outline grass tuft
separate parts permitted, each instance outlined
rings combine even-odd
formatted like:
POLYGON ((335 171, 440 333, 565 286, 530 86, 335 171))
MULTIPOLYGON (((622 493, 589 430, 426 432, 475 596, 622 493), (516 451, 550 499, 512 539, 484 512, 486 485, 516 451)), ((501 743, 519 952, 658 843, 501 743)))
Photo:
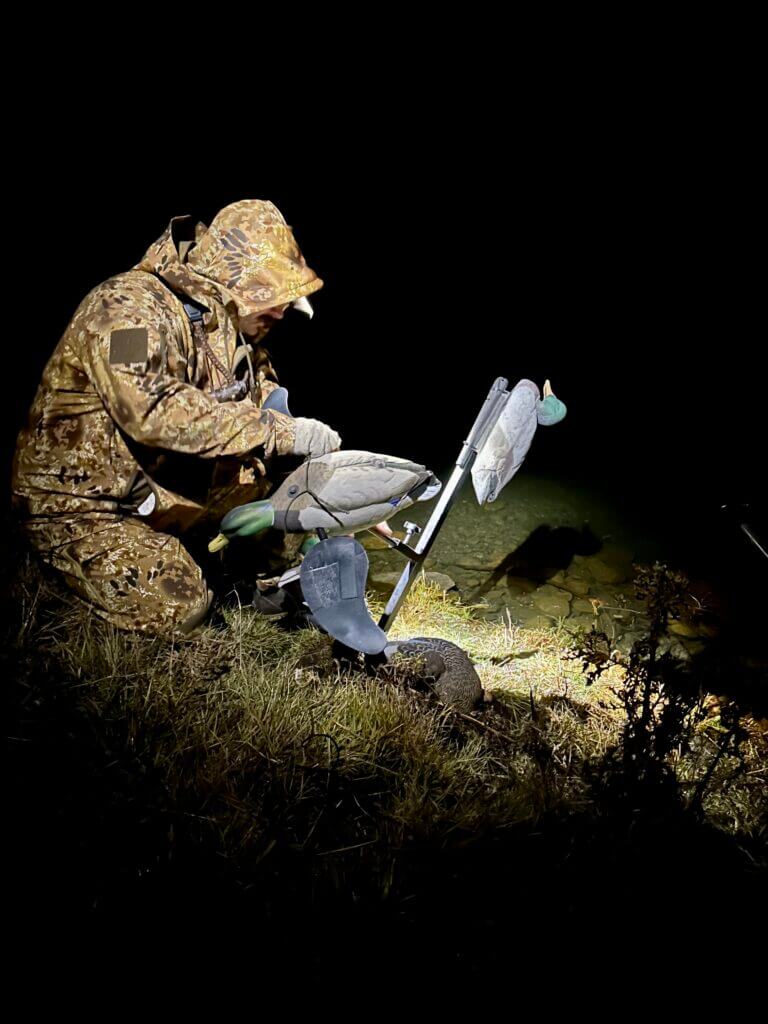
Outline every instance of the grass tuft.
MULTIPOLYGON (((459 716, 413 685, 406 672, 382 672, 374 677, 336 664, 328 638, 313 630, 289 631, 242 608, 224 610, 224 621, 192 638, 174 641, 119 632, 86 612, 28 565, 17 575, 8 616, 9 651, 16 682, 17 739, 28 765, 50 756, 62 778, 56 799, 72 802, 72 779, 98 778, 98 793, 81 799, 97 803, 117 837, 111 861, 95 852, 89 884, 107 892, 121 877, 174 868, 200 857, 237 880, 239 887, 340 896, 354 901, 405 898, 423 851, 459 851, 512 835, 538 835, 547 822, 581 821, 595 811, 594 773, 619 742, 624 719, 615 691, 622 684, 622 668, 616 664, 592 685, 570 653, 571 640, 563 630, 534 631, 476 619, 456 598, 420 580, 415 584, 392 637, 438 636, 466 648, 494 701, 481 713, 459 716)), ((699 742, 673 766, 682 785, 693 787, 710 771, 703 807, 709 825, 733 837, 759 837, 764 814, 765 742, 758 729, 742 747, 741 761, 722 756, 712 772, 706 730, 717 728, 715 707, 699 742)))

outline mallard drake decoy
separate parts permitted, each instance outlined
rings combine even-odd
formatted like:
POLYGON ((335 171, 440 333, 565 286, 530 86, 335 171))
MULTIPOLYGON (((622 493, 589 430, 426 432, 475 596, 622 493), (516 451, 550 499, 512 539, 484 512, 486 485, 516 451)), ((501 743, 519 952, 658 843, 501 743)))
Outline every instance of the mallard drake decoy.
POLYGON ((256 536, 271 526, 287 533, 308 532, 321 529, 331 536, 360 532, 386 520, 415 502, 429 500, 439 492, 442 483, 426 467, 404 459, 364 451, 345 450, 330 453, 308 460, 290 475, 268 500, 250 503, 234 509, 222 519, 219 535, 208 545, 211 552, 224 547, 232 537, 256 536))
POLYGON ((480 505, 494 501, 504 487, 519 469, 529 449, 538 425, 550 426, 560 422, 566 415, 566 406, 553 394, 549 381, 544 384, 544 397, 541 398, 538 386, 532 381, 523 378, 512 390, 490 434, 478 454, 471 471, 473 486, 480 505))

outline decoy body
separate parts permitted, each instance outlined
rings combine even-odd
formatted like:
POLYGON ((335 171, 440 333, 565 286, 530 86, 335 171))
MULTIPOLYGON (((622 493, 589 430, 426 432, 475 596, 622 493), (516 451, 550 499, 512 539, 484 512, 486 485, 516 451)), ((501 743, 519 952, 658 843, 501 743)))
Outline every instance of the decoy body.
POLYGON ((220 533, 208 547, 212 552, 224 547, 231 537, 255 536, 270 527, 289 533, 306 532, 321 529, 331 536, 359 532, 384 521, 419 500, 429 500, 440 490, 441 482, 425 467, 404 459, 362 451, 347 450, 334 452, 310 459, 291 474, 268 500, 247 504, 232 510, 221 522, 220 533))
POLYGON ((460 711, 468 712, 478 707, 483 699, 483 690, 480 679, 469 656, 461 648, 447 640, 437 638, 417 637, 407 640, 388 644, 384 652, 389 662, 395 662, 401 658, 418 658, 420 663, 420 673, 443 703, 450 705, 460 711))
POLYGON ((479 505, 494 501, 504 487, 520 468, 528 452, 538 425, 548 426, 560 422, 566 414, 566 407, 551 391, 547 381, 543 400, 536 384, 524 378, 512 390, 504 407, 487 440, 479 452, 471 472, 473 485, 479 505))

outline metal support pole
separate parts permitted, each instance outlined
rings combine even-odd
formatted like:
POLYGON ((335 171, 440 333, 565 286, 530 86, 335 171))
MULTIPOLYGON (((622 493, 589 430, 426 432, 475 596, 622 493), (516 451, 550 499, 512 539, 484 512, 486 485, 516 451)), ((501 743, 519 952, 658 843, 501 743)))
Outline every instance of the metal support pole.
POLYGON ((402 552, 408 561, 379 621, 379 627, 387 633, 405 599, 419 569, 432 546, 446 518, 471 470, 478 453, 490 434, 509 397, 507 380, 501 377, 496 379, 462 447, 448 482, 443 488, 431 515, 420 535, 415 548, 401 542, 393 542, 391 546, 402 552))

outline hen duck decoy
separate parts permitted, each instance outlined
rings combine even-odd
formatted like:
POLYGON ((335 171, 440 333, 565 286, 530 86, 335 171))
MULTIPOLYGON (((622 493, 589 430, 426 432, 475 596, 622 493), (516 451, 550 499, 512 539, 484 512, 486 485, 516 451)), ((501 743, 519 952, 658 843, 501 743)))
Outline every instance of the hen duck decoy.
POLYGON ((402 659, 416 659, 420 670, 420 675, 442 702, 464 712, 469 712, 482 705, 484 693, 480 679, 471 660, 465 651, 452 642, 439 638, 415 637, 408 640, 389 643, 384 651, 387 661, 395 664, 402 659))

